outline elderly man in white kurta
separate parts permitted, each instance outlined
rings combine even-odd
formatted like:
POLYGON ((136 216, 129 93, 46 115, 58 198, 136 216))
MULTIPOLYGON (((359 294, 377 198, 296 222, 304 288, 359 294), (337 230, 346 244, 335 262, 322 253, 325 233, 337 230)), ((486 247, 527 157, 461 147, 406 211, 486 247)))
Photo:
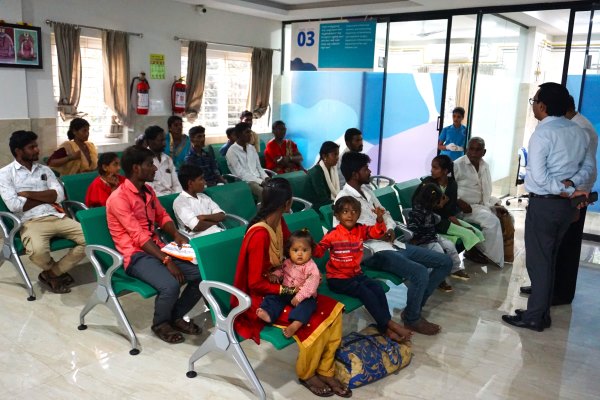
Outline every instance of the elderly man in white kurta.
MULTIPOLYGON (((484 139, 474 136, 468 143, 466 155, 459 158, 454 162, 454 173, 458 188, 458 205, 462 212, 461 219, 481 226, 485 240, 476 246, 490 261, 503 268, 505 260, 505 251, 502 227, 498 216, 509 212, 504 208, 500 206, 497 198, 491 196, 492 184, 489 166, 483 159, 486 151, 484 139)), ((509 256, 508 262, 512 262, 512 247, 509 256)))

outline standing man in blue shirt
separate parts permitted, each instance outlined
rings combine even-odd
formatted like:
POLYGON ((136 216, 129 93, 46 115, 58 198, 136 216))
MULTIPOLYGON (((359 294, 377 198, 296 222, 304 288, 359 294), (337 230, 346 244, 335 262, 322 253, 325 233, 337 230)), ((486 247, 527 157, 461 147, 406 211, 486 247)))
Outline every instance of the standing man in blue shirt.
POLYGON ((464 149, 466 145, 466 138, 467 134, 466 127, 462 124, 465 114, 464 108, 460 107, 455 107, 452 113, 453 124, 444 128, 441 133, 438 140, 438 150, 441 150, 440 154, 448 155, 453 161, 464 155, 464 149))
POLYGON ((569 102, 569 93, 565 87, 556 83, 550 82, 542 84, 536 94, 530 101, 535 118, 540 121, 529 142, 529 158, 526 170, 525 185, 530 197, 525 226, 526 267, 531 280, 531 291, 526 310, 515 310, 515 315, 503 315, 502 319, 507 323, 516 327, 530 329, 540 332, 551 326, 550 309, 552 300, 557 256, 560 244, 570 225, 577 216, 577 208, 572 206, 570 199, 582 195, 588 196, 588 191, 579 189, 581 185, 588 181, 595 170, 586 154, 590 141, 588 135, 576 124, 565 118, 569 102))

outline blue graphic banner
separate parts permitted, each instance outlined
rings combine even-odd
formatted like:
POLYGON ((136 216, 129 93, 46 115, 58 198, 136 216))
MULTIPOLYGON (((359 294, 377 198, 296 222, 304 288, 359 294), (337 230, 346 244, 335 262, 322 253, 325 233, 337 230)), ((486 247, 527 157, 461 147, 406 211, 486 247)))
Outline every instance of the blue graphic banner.
POLYGON ((369 69, 373 69, 376 29, 376 21, 367 21, 365 22, 325 23, 320 24, 319 39, 318 68, 346 68, 369 69))

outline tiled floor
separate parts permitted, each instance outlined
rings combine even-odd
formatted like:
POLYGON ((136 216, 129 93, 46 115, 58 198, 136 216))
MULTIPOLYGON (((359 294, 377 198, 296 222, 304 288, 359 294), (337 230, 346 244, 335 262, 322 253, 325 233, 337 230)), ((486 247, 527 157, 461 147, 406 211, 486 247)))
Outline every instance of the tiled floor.
MULTIPOLYGON (((600 320, 598 288, 600 284, 600 268, 587 262, 580 270, 577 297, 572 305, 553 309, 553 327, 541 333, 514 329, 502 323, 499 317, 504 313, 526 305, 526 299, 518 294, 519 286, 528 282, 524 264, 523 233, 523 212, 516 211, 517 228, 517 254, 515 263, 502 269, 466 263, 472 279, 467 282, 452 280, 455 290, 451 293, 436 292, 425 308, 425 317, 443 326, 443 332, 435 337, 416 336, 413 344, 414 360, 405 370, 354 392, 355 399, 598 399, 600 391, 600 320)), ((143 347, 140 356, 129 356, 129 345, 107 309, 98 306, 88 317, 89 330, 77 331, 79 312, 94 287, 90 264, 81 264, 73 271, 78 284, 69 295, 57 295, 45 292, 35 283, 38 301, 26 302, 26 294, 11 264, 5 263, 0 270, 0 399, 189 399, 255 399, 237 366, 222 357, 213 355, 200 360, 195 366, 199 376, 191 380, 185 377, 188 358, 207 335, 188 339, 181 345, 168 345, 155 338, 150 331, 153 303, 134 294, 122 297, 122 303, 143 347)), ((244 342, 243 347, 271 399, 297 399, 314 398, 294 380, 295 345, 278 352, 268 344, 244 342)), ((344 316, 344 332, 362 329, 370 320, 363 309, 344 316)), ((405 287, 392 288, 389 297, 396 319, 404 305, 405 287)), ((191 315, 200 315, 208 331, 210 319, 201 304, 191 315)), ((36 282, 38 272, 24 257, 30 277, 36 282)), ((587 246, 586 250, 598 252, 598 246, 587 246)))

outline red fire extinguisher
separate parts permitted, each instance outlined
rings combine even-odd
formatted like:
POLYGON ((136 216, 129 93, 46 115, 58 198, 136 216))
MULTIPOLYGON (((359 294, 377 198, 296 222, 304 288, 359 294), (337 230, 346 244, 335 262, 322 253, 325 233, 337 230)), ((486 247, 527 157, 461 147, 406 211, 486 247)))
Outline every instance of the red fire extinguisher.
POLYGON ((137 114, 142 115, 147 115, 149 110, 149 92, 150 86, 145 76, 145 72, 140 72, 139 77, 134 77, 131 82, 130 89, 130 98, 131 96, 135 85, 136 92, 135 98, 133 99, 134 103, 133 102, 137 114), (136 86, 135 84, 137 79, 138 82, 136 86))
POLYGON ((186 86, 183 82, 185 78, 181 77, 175 80, 171 88, 171 96, 172 108, 173 114, 180 114, 185 111, 186 101, 186 86))

